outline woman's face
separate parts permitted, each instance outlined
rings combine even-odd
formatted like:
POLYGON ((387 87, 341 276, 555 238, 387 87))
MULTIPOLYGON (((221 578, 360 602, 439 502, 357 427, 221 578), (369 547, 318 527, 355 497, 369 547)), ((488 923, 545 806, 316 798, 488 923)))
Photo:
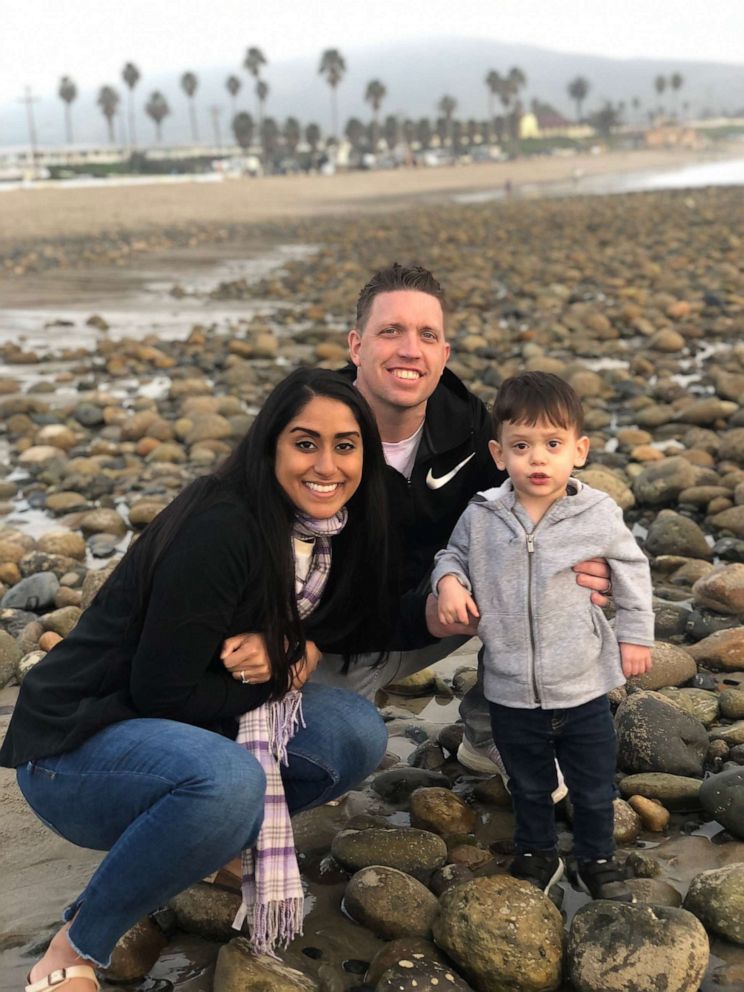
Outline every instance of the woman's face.
POLYGON ((361 482, 363 459, 363 447, 360 427, 351 409, 343 402, 323 396, 315 396, 286 426, 277 439, 275 463, 275 474, 278 482, 296 508, 316 518, 329 518, 351 499, 361 482))

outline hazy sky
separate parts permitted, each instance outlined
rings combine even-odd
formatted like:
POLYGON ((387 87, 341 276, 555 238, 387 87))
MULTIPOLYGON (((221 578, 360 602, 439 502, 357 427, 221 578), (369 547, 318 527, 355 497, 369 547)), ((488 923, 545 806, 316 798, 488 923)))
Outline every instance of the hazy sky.
POLYGON ((145 74, 217 65, 239 67, 246 47, 260 46, 272 64, 294 56, 319 54, 326 46, 348 51, 394 40, 455 35, 525 43, 561 50, 625 58, 639 56, 744 63, 744 0, 263 0, 91 0, 0 0, 0 103, 17 100, 26 84, 40 95, 52 95, 62 74, 72 75, 80 89, 118 83, 123 62, 133 60, 145 74))

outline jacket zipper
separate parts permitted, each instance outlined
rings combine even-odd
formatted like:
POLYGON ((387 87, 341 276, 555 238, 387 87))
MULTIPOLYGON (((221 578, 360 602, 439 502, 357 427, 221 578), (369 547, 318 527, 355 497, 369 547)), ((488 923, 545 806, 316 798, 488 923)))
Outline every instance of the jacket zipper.
POLYGON ((533 693, 536 702, 540 704, 540 696, 537 683, 536 672, 536 648, 534 632, 534 621, 532 605, 532 586, 534 543, 534 531, 530 533, 526 532, 528 559, 528 616, 532 662, 531 671, 533 693))

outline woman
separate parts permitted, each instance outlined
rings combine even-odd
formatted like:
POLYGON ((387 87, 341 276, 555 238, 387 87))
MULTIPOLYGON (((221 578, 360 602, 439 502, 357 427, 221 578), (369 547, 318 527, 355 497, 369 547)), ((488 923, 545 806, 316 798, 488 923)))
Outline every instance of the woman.
POLYGON ((384 462, 374 419, 361 395, 340 377, 324 370, 300 369, 275 387, 245 438, 218 471, 192 484, 164 510, 130 549, 73 632, 26 676, 0 756, 0 764, 17 768, 19 786, 34 811, 52 829, 77 845, 109 851, 83 892, 64 913, 66 922, 30 974, 28 988, 91 992, 97 985, 91 963, 106 967, 117 939, 145 914, 255 844, 264 814, 265 764, 234 740, 239 725, 301 686, 305 724, 287 745, 281 777, 288 810, 293 813, 338 797, 376 768, 387 742, 383 723, 372 704, 343 690, 305 684, 317 659, 313 640, 369 641, 370 631, 387 625, 387 548, 384 462), (259 685, 232 677, 219 660, 223 640, 243 630, 263 630, 272 666, 268 681, 259 685))

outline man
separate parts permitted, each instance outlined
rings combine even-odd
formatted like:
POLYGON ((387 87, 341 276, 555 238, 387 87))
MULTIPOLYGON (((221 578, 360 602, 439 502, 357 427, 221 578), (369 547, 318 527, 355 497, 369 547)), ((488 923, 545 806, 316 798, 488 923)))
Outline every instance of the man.
MULTIPOLYGON (((392 653, 383 665, 374 665, 375 654, 358 660, 345 675, 339 656, 324 656, 312 679, 350 689, 370 698, 391 680, 403 678, 446 656, 476 630, 462 625, 438 626, 428 581, 435 553, 446 544, 456 522, 475 492, 501 484, 506 475, 497 470, 487 448, 493 434, 486 406, 445 366, 450 354, 445 328, 446 300, 443 289, 431 273, 420 266, 406 267, 395 264, 376 273, 362 289, 357 302, 355 324, 348 336, 351 364, 338 373, 353 379, 375 414, 389 468, 388 489, 395 544, 400 551, 401 583, 405 599, 427 601, 427 615, 433 633, 450 636, 412 651, 392 653)), ((492 743, 487 704, 478 685, 465 696, 460 709, 466 733, 457 757, 471 770, 504 774, 492 743)), ((609 569, 604 562, 587 562, 578 567, 577 582, 593 590, 593 599, 601 606, 607 601, 600 593, 608 590, 609 569)), ((255 679, 258 668, 251 668, 254 646, 247 640, 224 661, 233 670, 247 669, 255 679)))

